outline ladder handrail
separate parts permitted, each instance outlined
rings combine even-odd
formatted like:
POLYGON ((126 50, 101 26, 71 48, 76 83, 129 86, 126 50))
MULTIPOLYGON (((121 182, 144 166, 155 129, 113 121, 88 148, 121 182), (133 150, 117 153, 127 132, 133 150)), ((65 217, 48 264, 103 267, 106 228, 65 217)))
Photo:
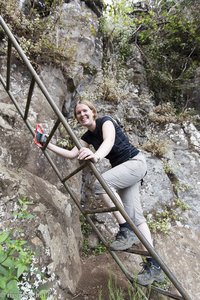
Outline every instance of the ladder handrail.
MULTIPOLYGON (((60 121, 79 150, 81 148, 81 144, 63 115, 51 97, 49 93, 41 80, 34 69, 23 51, 10 30, 0 15, 0 24, 3 28, 8 38, 8 60, 7 73, 6 84, 1 75, 0 76, 0 80, 17 109, 33 136, 34 132, 31 125, 27 119, 32 94, 35 83, 37 84, 43 94, 57 116, 58 117, 57 126, 60 121), (13 45, 22 59, 24 63, 32 75, 31 85, 29 91, 26 107, 25 113, 24 115, 22 110, 21 110, 9 88, 10 84, 10 65, 11 51, 12 49, 11 45, 13 45)), ((91 161, 88 161, 87 164, 93 172, 93 173, 115 205, 118 210, 130 225, 134 232, 153 258, 155 258, 160 265, 162 269, 180 293, 184 298, 183 299, 187 300, 191 300, 189 295, 161 258, 150 244, 146 239, 140 232, 136 226, 132 221, 121 205, 118 200, 101 175, 95 166, 91 161)), ((77 200, 61 175, 59 171, 53 162, 47 151, 45 148, 42 150, 45 155, 59 178, 82 213, 84 214, 84 212, 77 200)), ((87 219, 90 220, 90 216, 86 216, 87 219)), ((112 256, 116 256, 111 250, 112 256)), ((49 139, 46 141, 48 145, 48 143, 49 139)))

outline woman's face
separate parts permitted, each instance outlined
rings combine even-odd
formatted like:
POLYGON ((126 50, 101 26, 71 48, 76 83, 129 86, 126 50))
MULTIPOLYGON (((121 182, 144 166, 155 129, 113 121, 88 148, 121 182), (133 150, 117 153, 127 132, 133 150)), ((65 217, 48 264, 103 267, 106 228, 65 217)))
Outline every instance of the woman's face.
POLYGON ((94 123, 94 113, 87 105, 83 104, 77 104, 76 109, 76 118, 79 123, 84 126, 89 127, 94 123))

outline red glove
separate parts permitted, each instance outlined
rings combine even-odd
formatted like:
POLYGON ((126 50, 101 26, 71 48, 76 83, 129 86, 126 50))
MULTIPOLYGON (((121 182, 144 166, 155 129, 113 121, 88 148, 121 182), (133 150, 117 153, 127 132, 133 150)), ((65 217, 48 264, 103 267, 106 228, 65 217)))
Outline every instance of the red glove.
POLYGON ((36 126, 34 137, 34 142, 37 146, 41 148, 42 147, 45 145, 47 139, 47 135, 45 134, 44 133, 44 132, 40 125, 38 123, 36 126))

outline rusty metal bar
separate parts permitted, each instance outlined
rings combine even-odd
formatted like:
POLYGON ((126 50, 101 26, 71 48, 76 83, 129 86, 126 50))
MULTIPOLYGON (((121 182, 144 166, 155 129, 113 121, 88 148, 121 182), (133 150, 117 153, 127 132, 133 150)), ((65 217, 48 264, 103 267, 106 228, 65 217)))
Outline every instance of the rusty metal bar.
POLYGON ((126 250, 125 252, 130 253, 137 254, 143 256, 150 256, 149 252, 144 250, 138 249, 137 248, 133 246, 132 248, 126 250))
POLYGON ((163 289, 155 286, 153 285, 151 285, 150 289, 157 292, 158 293, 164 295, 173 299, 179 300, 183 300, 186 299, 181 296, 177 294, 175 294, 166 290, 163 289))
POLYGON ((27 119, 29 110, 30 104, 32 97, 33 92, 35 84, 35 80, 32 76, 32 78, 30 86, 28 95, 27 100, 25 111, 24 116, 24 120, 25 120, 27 119))
POLYGON ((117 211, 117 208, 113 207, 111 208, 106 207, 108 208, 96 208, 92 210, 90 209, 85 209, 84 207, 84 215, 87 214, 92 214, 101 213, 105 213, 110 212, 108 213, 112 212, 117 211))
POLYGON ((63 179, 62 182, 65 182, 66 181, 73 176, 83 169, 88 165, 86 164, 88 163, 84 162, 72 172, 63 179))
MULTIPOLYGON (((67 182, 63 182, 63 184, 67 192, 68 192, 72 199, 75 203, 83 215, 83 210, 79 200, 76 196, 75 194, 66 183, 67 182)), ((60 172, 59 171, 57 167, 53 161, 49 154, 46 150, 43 150, 43 152, 45 156, 51 165, 61 182, 63 181, 63 179, 60 172)))
POLYGON ((10 89, 10 80, 11 64, 11 60, 12 44, 10 38, 8 38, 8 42, 7 57, 7 68, 6 83, 6 90, 9 91, 10 89))
POLYGON ((51 131, 47 138, 45 145, 42 147, 43 152, 44 151, 48 145, 48 144, 53 136, 58 127, 61 122, 59 118, 58 118, 51 131))
MULTIPOLYGON (((10 90, 7 90, 7 92, 10 98, 14 104, 17 110, 22 118, 23 120, 24 118, 24 114, 22 110, 15 99, 14 95, 13 94, 10 90)), ((0 80, 6 91, 7 88, 7 85, 2 76, 0 74, 0 80)), ((28 127, 31 132, 33 132, 32 129, 31 125, 30 127, 29 125, 28 127)), ((25 122, 26 124, 26 120, 24 120, 25 122)))

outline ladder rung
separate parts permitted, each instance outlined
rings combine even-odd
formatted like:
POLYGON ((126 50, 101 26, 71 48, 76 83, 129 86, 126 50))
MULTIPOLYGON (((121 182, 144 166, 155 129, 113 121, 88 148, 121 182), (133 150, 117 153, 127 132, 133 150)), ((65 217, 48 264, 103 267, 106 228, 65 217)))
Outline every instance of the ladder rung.
POLYGON ((86 167, 87 163, 85 162, 84 161, 81 165, 68 175, 64 178, 62 179, 62 183, 63 183, 76 174, 84 168, 86 167))
POLYGON ((171 292, 155 286, 153 284, 152 286, 151 284, 150 289, 155 291, 159 293, 160 294, 162 294, 169 297, 173 299, 182 300, 183 300, 185 299, 181 296, 177 294, 175 294, 171 292))
POLYGON ((85 214, 91 214, 100 213, 113 212, 119 210, 115 207, 111 208, 104 208, 88 209, 84 209, 83 212, 85 214))
POLYGON ((130 253, 137 254, 143 256, 150 256, 149 252, 144 250, 138 249, 133 245, 134 246, 130 248, 125 251, 125 252, 130 253))
POLYGON ((27 119, 29 110, 30 104, 32 97, 33 92, 35 84, 35 80, 33 76, 31 82, 29 89, 29 93, 28 94, 26 106, 24 116, 24 120, 25 120, 27 119))
POLYGON ((49 142, 54 134, 58 127, 61 122, 59 118, 58 118, 53 127, 50 133, 47 138, 46 142, 42 149, 44 151, 46 148, 49 142))

